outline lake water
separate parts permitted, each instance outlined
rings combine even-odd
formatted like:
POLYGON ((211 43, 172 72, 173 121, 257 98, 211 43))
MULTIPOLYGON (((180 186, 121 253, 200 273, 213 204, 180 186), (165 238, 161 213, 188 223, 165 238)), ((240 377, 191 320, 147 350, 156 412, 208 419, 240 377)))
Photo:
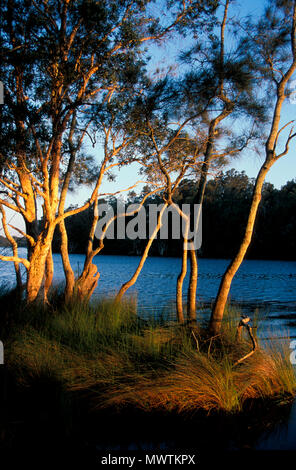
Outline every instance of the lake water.
MULTIPOLYGON (((239 304, 243 311, 252 315, 257 308, 264 316, 264 330, 268 332, 272 328, 274 334, 280 336, 286 336, 289 330, 290 337, 296 337, 296 262, 286 261, 245 260, 237 273, 233 281, 230 294, 231 301, 239 304)), ((152 257, 147 259, 143 269, 135 285, 128 291, 128 295, 136 296, 142 313, 146 315, 166 309, 168 314, 174 316, 176 280, 181 267, 181 260, 177 258, 168 258, 152 257)), ((123 283, 129 279, 135 270, 140 259, 138 256, 122 256, 100 255, 95 258, 95 262, 101 275, 94 296, 103 296, 115 294, 123 283)), ((204 304, 205 308, 202 314, 206 319, 209 314, 210 306, 218 291, 220 280, 230 260, 218 259, 203 259, 198 260, 199 277, 197 295, 198 301, 204 304)), ((7 284, 14 282, 14 271, 12 263, 0 262, 0 278, 2 283, 7 284)), ((55 268, 54 277, 55 282, 61 282, 64 278, 60 254, 53 254, 55 268)), ((71 254, 69 259, 76 274, 82 271, 85 256, 77 254, 71 254)), ((188 275, 184 283, 184 300, 186 300, 186 294, 188 283, 188 275)), ((20 256, 26 256, 26 249, 20 249, 20 256)))

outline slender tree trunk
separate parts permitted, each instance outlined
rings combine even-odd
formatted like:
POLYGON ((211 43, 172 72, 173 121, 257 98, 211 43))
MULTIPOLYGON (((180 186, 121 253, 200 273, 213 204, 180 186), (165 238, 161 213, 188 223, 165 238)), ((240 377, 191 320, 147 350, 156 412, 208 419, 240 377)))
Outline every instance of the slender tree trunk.
MULTIPOLYGON (((189 250, 190 270, 190 276, 187 295, 187 315, 190 322, 196 321, 196 295, 198 276, 198 268, 196 250, 189 250)), ((211 125, 210 132, 210 137, 207 146, 204 160, 201 171, 201 176, 199 181, 198 188, 197 192, 193 201, 193 205, 197 204, 201 205, 203 202, 207 179, 209 165, 212 155, 213 137, 216 126, 215 120, 211 125)), ((200 210, 198 216, 196 223, 197 225, 197 229, 200 219, 200 210)))
POLYGON ((182 264, 181 271, 177 279, 176 298, 177 319, 179 323, 183 324, 184 323, 183 302, 183 282, 186 276, 187 270, 187 250, 186 246, 187 244, 184 239, 184 243, 182 259, 182 264))
POLYGON ((168 206, 168 203, 165 203, 159 214, 157 224, 149 239, 148 243, 147 243, 139 264, 136 270, 131 278, 125 283, 121 287, 116 297, 116 301, 120 301, 128 289, 134 285, 137 280, 140 273, 148 256, 150 248, 160 229, 162 225, 162 218, 163 214, 168 206))
POLYGON ((75 283, 75 276, 69 259, 68 248, 68 238, 64 220, 59 223, 59 229, 61 236, 61 243, 60 247, 63 266, 64 272, 65 274, 66 284, 64 292, 65 301, 68 302, 73 295, 75 283))
MULTIPOLYGON (((75 277, 74 272, 71 265, 69 257, 68 244, 68 237, 64 218, 62 219, 58 226, 60 231, 61 239, 61 243, 60 247, 63 266, 66 282, 65 290, 64 291, 64 296, 66 303, 69 302, 73 295, 74 291, 75 281, 75 277)), ((68 164, 67 170, 64 178, 63 185, 61 191, 58 214, 62 215, 64 212, 66 197, 70 182, 73 171, 76 155, 78 148, 73 143, 73 138, 75 130, 76 122, 76 112, 74 112, 72 116, 70 131, 68 138, 68 142, 70 150, 70 158, 68 164)))
MULTIPOLYGON (((220 29, 220 66, 219 89, 219 95, 223 96, 224 108, 221 113, 212 120, 209 127, 208 136, 208 141, 206 146, 204 162, 202 166, 201 175, 196 195, 194 199, 194 204, 202 204, 203 202, 210 162, 211 162, 213 155, 213 148, 215 140, 215 132, 218 124, 231 114, 233 109, 231 101, 226 96, 224 93, 224 55, 225 33, 225 29, 227 20, 229 4, 229 0, 226 0, 224 7, 224 14, 220 29)), ((196 293, 198 274, 196 251, 190 250, 190 278, 187 297, 188 301, 188 317, 190 322, 196 321, 196 293)), ((197 226, 198 226, 200 215, 200 211, 197 222, 197 226)))
MULTIPOLYGON (((2 224, 6 238, 7 238, 11 245, 13 253, 13 256, 17 258, 18 256, 18 247, 17 243, 13 237, 10 233, 8 229, 5 210, 4 210, 2 205, 0 205, 0 210, 2 214, 2 224)), ((20 265, 18 262, 14 262, 14 266, 16 277, 16 282, 18 295, 21 296, 22 288, 22 279, 20 269, 20 265)))
POLYGON ((49 290, 52 284, 53 277, 54 271, 54 267, 52 255, 52 249, 51 245, 46 258, 45 269, 44 292, 44 300, 47 304, 48 302, 48 296, 49 290))
POLYGON ((220 330, 225 307, 228 297, 232 280, 243 260, 251 241, 256 217, 261 197, 263 184, 267 173, 275 161, 287 154, 289 150, 289 143, 296 135, 292 128, 287 139, 284 151, 277 155, 276 150, 279 136, 281 132, 289 123, 284 126, 279 130, 282 108, 284 102, 287 96, 285 92, 286 85, 295 72, 296 68, 296 1, 294 0, 293 5, 293 18, 291 28, 291 44, 292 58, 291 63, 286 72, 277 84, 276 97, 276 102, 274 107, 272 123, 269 135, 265 145, 265 161, 258 174, 255 184, 250 210, 243 240, 237 254, 228 267, 222 278, 219 289, 212 312, 209 326, 210 332, 214 335, 218 334, 220 330))
POLYGON ((211 315, 209 328, 212 335, 217 335, 220 330, 225 307, 233 278, 240 266, 243 260, 251 241, 259 205, 261 198, 262 188, 266 175, 274 162, 270 160, 263 164, 257 177, 253 193, 251 205, 246 227, 244 237, 237 254, 228 267, 222 278, 219 289, 211 315))
POLYGON ((193 249, 189 250, 190 262, 190 276, 188 289, 187 300, 187 315, 189 324, 196 324, 196 295, 198 275, 198 268, 196 251, 193 249))
POLYGON ((176 298, 177 318, 180 323, 184 323, 183 302, 183 283, 186 276, 187 270, 188 243, 188 235, 190 223, 190 218, 186 215, 178 208, 180 214, 186 221, 186 226, 185 233, 183 239, 182 263, 181 271, 177 279, 176 298))

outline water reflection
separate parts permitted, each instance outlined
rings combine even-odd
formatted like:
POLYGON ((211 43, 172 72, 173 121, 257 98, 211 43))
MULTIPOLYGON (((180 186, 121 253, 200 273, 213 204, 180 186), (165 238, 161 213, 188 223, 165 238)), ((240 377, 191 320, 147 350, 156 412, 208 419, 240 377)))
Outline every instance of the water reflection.
POLYGON ((103 427, 103 432, 95 432, 92 436, 93 444, 98 451, 121 451, 130 450, 146 452, 160 450, 168 453, 180 449, 193 449, 197 452, 212 452, 213 441, 217 452, 221 451, 264 450, 296 450, 296 404, 287 404, 277 408, 273 406, 264 404, 242 416, 208 416, 200 417, 192 416, 184 420, 179 416, 155 416, 153 420, 150 416, 141 415, 136 418, 132 414, 128 416, 129 428, 126 432, 126 419, 110 416, 108 425, 103 427))
MULTIPOLYGON (((282 328, 288 329, 291 336, 296 336, 296 262, 283 261, 245 260, 235 277, 231 288, 230 299, 248 314, 253 315, 256 308, 260 311, 266 325, 267 330, 272 327, 280 336, 282 328)), ((142 312, 149 313, 164 311, 168 314, 174 314, 176 279, 181 267, 181 260, 177 258, 168 258, 152 257, 147 260, 135 286, 129 290, 129 295, 136 296, 142 312)), ((120 287, 133 273, 139 261, 139 256, 122 256, 100 255, 94 258, 101 276, 94 296, 108 295, 116 293, 120 287)), ((230 260, 218 259, 199 259, 198 301, 204 304, 203 316, 205 320, 209 314, 210 308, 218 290, 221 277, 230 260)), ((14 282, 14 269, 12 263, 0 262, 0 274, 1 282, 7 285, 14 282)), ((62 282, 64 278, 63 269, 60 255, 54 253, 54 282, 62 282)), ((69 259, 77 275, 83 269, 84 255, 72 254, 69 259)), ((184 283, 184 293, 186 294, 188 283, 188 275, 184 283)), ((26 256, 26 249, 20 248, 20 256, 26 256)))
POLYGON ((275 426, 275 428, 270 432, 264 432, 260 437, 260 442, 256 445, 256 449, 261 450, 296 450, 296 402, 295 400, 290 411, 289 410, 288 418, 280 420, 282 421, 275 426))

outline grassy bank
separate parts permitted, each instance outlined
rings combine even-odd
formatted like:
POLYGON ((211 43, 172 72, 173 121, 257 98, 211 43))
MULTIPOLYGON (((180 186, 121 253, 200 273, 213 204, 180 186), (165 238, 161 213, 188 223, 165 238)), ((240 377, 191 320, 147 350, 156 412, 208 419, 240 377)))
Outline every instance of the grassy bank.
POLYGON ((275 341, 268 345, 260 345, 253 355, 240 363, 236 363, 251 350, 252 346, 247 337, 237 344, 236 329, 240 316, 238 311, 229 308, 226 314, 221 335, 213 340, 208 337, 206 329, 201 326, 193 335, 191 329, 161 319, 145 321, 137 317, 135 304, 127 302, 116 304, 111 301, 101 301, 93 305, 75 302, 67 306, 57 303, 50 307, 25 308, 20 305, 16 306, 4 296, 2 304, 2 315, 5 339, 6 367, 18 385, 25 390, 39 389, 41 384, 58 394, 63 403, 76 397, 85 398, 91 410, 132 408, 149 412, 171 412, 193 414, 200 410, 208 414, 219 413, 233 414, 241 412, 251 406, 256 399, 278 402, 294 397, 296 386, 295 374, 289 359, 289 342, 275 341))

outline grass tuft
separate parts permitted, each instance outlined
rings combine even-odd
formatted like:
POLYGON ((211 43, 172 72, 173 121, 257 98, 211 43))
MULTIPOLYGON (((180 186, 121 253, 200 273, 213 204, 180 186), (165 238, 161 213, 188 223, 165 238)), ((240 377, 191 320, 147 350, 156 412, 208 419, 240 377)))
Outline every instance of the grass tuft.
POLYGON ((189 328, 161 318, 159 322, 154 318, 150 321, 137 317, 135 302, 116 303, 110 300, 101 300, 94 305, 76 301, 66 306, 57 302, 55 307, 18 308, 17 318, 9 319, 16 327, 6 342, 6 356, 7 366, 20 384, 27 387, 35 387, 39 381, 54 383, 66 394, 86 394, 95 408, 131 406, 148 411, 155 410, 176 411, 180 413, 195 413, 198 409, 207 412, 240 413, 251 400, 287 397, 293 397, 296 390, 296 382, 294 370, 289 358, 289 341, 277 340, 261 345, 253 355, 239 364, 235 362, 253 348, 247 337, 238 344, 236 340, 236 329, 241 313, 236 309, 228 306, 221 333, 216 339, 212 340, 201 326, 194 336, 189 328))

